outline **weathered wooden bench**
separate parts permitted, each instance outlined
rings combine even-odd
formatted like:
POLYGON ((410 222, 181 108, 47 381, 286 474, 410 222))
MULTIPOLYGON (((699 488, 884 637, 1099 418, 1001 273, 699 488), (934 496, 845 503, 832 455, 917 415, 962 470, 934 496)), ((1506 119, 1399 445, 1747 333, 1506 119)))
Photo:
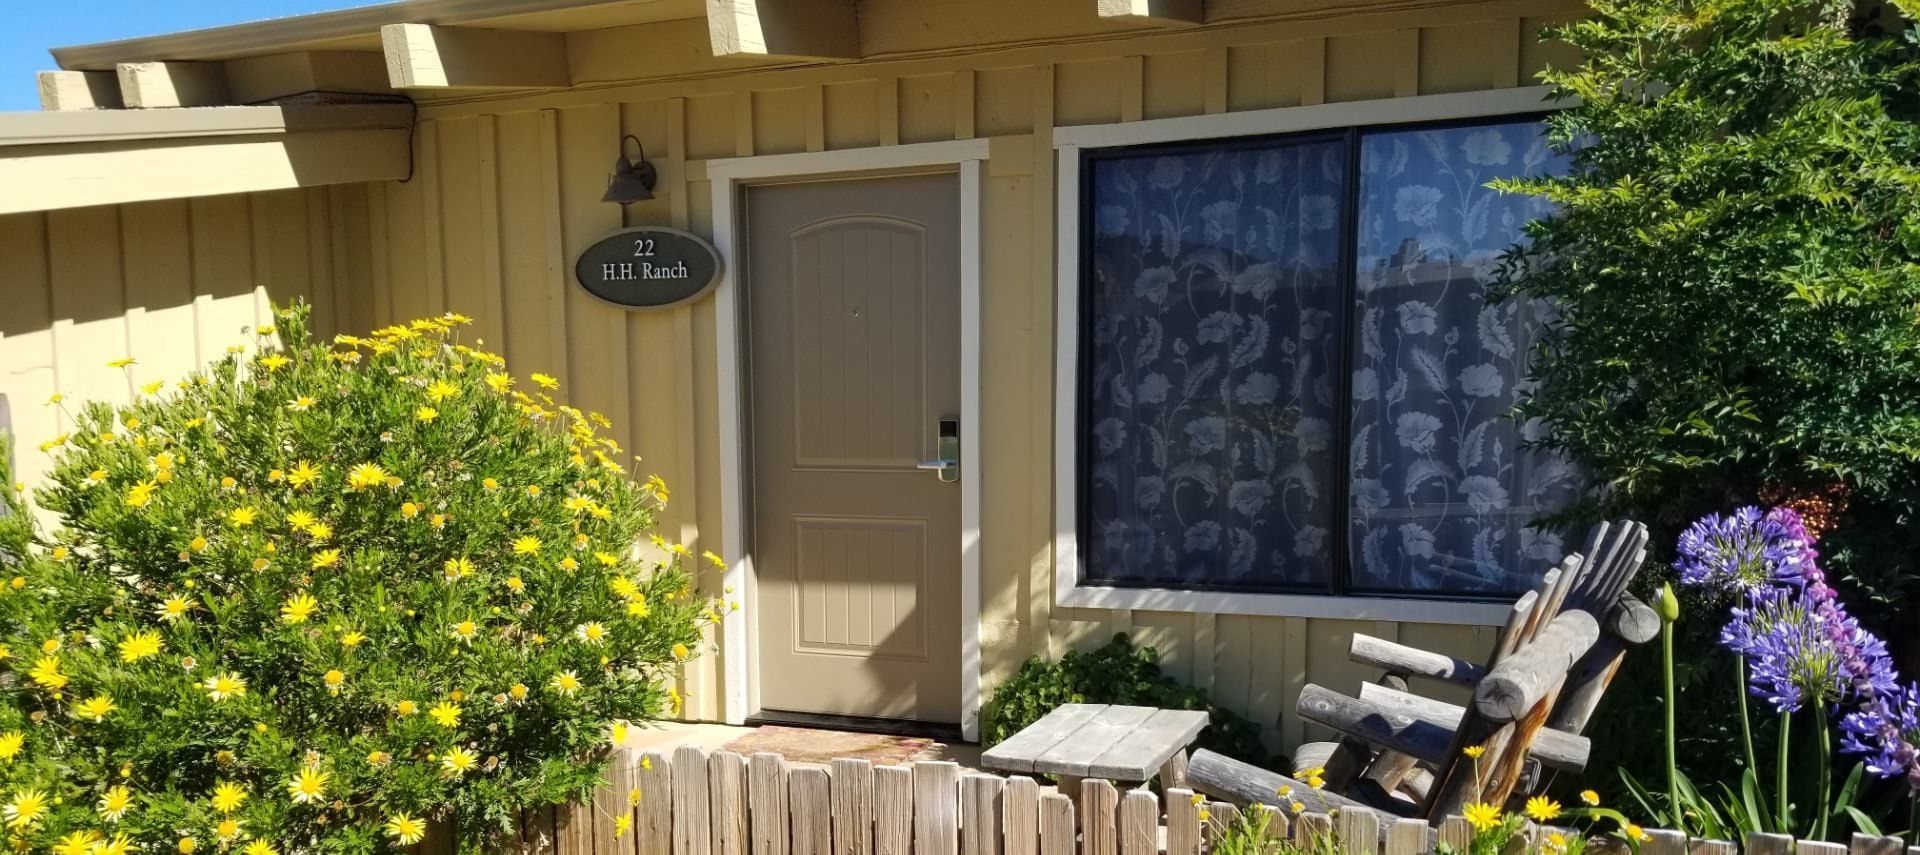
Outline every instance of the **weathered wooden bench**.
POLYGON ((1655 637, 1660 621, 1651 608, 1625 592, 1645 559, 1646 527, 1625 521, 1594 526, 1582 552, 1567 556, 1515 603, 1484 665, 1355 633, 1349 650, 1352 659, 1383 668, 1385 675, 1350 697, 1311 683, 1303 688, 1295 710, 1304 719, 1335 731, 1338 742, 1306 744, 1296 753, 1294 776, 1284 776, 1204 751, 1193 754, 1187 776, 1196 789, 1225 799, 1288 806, 1298 800, 1309 810, 1362 806, 1433 820, 1455 813, 1472 800, 1498 804, 1545 786, 1543 769, 1583 771, 1591 745, 1580 735, 1629 647, 1655 637), (1472 702, 1464 707, 1412 693, 1408 682, 1416 677, 1473 688, 1472 702), (1321 788, 1310 787, 1301 780, 1308 769, 1320 769, 1321 788), (1477 758, 1466 755, 1471 747, 1484 749, 1477 758))

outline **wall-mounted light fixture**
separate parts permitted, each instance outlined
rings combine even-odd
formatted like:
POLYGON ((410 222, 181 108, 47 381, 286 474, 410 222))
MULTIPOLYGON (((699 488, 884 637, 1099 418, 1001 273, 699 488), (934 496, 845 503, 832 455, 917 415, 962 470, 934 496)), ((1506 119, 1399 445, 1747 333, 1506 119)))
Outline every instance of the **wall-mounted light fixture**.
POLYGON ((636 136, 628 134, 621 138, 621 148, 608 183, 608 188, 601 201, 618 203, 624 206, 634 202, 654 199, 653 190, 658 178, 657 168, 645 159, 644 147, 636 136), (639 154, 637 159, 630 159, 625 155, 627 141, 632 141, 639 154))

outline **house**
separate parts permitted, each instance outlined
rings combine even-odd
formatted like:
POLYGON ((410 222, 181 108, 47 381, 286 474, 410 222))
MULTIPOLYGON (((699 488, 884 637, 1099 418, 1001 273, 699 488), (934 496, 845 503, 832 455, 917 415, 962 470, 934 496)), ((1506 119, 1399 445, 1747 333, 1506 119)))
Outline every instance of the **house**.
POLYGON ((62 429, 48 396, 118 400, 219 355, 277 301, 308 300, 324 335, 456 310, 518 370, 554 374, 574 404, 613 415, 621 442, 674 488, 665 534, 727 557, 703 590, 742 603, 683 677, 687 718, 728 721, 871 717, 976 731, 983 694, 1031 655, 1055 656, 1124 631, 1162 651, 1168 671, 1266 726, 1276 749, 1307 737, 1291 708, 1305 681, 1344 686, 1368 675, 1344 655, 1355 632, 1478 657, 1511 599, 1562 547, 1525 523, 1573 491, 1577 473, 1521 446, 1527 427, 1504 419, 1546 311, 1482 298, 1499 253, 1542 208, 1484 182, 1564 167, 1540 142, 1541 68, 1572 58, 1537 32, 1583 11, 1569 0, 408 0, 384 5, 53 50, 60 69, 41 76, 44 112, 0 116, 0 385, 27 481, 48 465, 32 446, 62 429), (104 363, 136 353, 134 380, 104 363))

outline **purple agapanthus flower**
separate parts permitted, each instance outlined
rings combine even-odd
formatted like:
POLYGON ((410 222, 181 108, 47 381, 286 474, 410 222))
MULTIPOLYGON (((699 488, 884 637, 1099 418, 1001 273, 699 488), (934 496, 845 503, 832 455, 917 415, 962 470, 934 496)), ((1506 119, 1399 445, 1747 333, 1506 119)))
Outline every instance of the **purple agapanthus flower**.
POLYGON ((1920 685, 1909 683, 1904 687, 1864 703, 1859 710, 1847 714, 1841 721, 1841 751, 1864 756, 1866 769, 1871 773, 1884 778, 1902 777, 1913 792, 1920 792, 1920 685))
POLYGON ((1756 506, 1744 506, 1726 515, 1714 514, 1701 518, 1679 536, 1674 567, 1684 585, 1727 592, 1750 591, 1777 582, 1797 583, 1814 565, 1813 542, 1798 515, 1789 509, 1779 508, 1764 512, 1756 506))
POLYGON ((1808 705, 1823 707, 1833 702, 1865 703, 1897 689, 1897 672, 1883 641, 1860 626, 1835 598, 1817 598, 1806 590, 1770 587, 1748 592, 1743 606, 1733 609, 1733 619, 1722 629, 1721 643, 1748 658, 1750 692, 1767 699, 1780 712, 1791 712, 1808 705))

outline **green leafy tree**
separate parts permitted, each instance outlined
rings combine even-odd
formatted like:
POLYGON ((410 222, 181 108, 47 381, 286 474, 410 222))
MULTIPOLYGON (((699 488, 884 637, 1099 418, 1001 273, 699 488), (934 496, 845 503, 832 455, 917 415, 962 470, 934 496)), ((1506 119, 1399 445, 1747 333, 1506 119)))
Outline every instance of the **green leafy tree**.
POLYGON ((1552 428, 1546 443, 1586 465, 1604 488, 1586 514, 1629 512, 1671 532, 1701 512, 1751 500, 1796 503, 1827 529, 1823 545, 1828 573, 1861 588, 1888 610, 1916 594, 1915 561, 1920 554, 1920 377, 1920 61, 1912 26, 1913 5, 1811 0, 1596 0, 1590 17, 1551 32, 1584 52, 1582 65, 1545 74, 1563 108, 1548 119, 1552 141, 1578 153, 1568 176, 1501 182, 1502 189, 1550 198, 1560 212, 1530 227, 1531 246, 1508 257, 1500 273, 1502 294, 1557 303, 1562 317, 1531 363, 1537 384, 1518 410, 1552 428))

